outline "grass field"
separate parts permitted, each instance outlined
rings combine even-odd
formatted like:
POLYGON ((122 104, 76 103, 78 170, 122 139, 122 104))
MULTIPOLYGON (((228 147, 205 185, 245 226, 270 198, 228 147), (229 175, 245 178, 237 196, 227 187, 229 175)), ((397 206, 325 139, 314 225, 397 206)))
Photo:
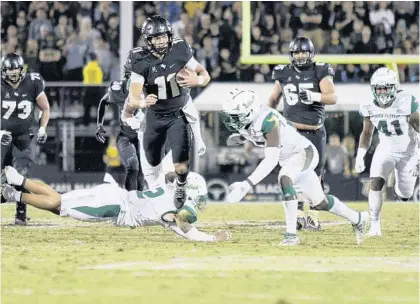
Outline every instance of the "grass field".
MULTIPOLYGON (((93 224, 58 217, 52 214, 30 209, 29 214, 32 219, 28 227, 16 227, 11 225, 14 214, 14 205, 2 205, 2 280, 1 295, 3 304, 18 303, 114 303, 181 303, 185 304, 208 303, 271 303, 275 304, 310 303, 419 303, 419 204, 385 204, 383 212, 383 238, 368 239, 359 246, 355 245, 355 237, 350 225, 336 217, 323 213, 324 227, 322 232, 304 232, 300 234, 302 244, 291 248, 278 247, 284 228, 283 207, 279 204, 241 204, 235 205, 213 204, 200 217, 200 228, 207 232, 230 229, 233 233, 233 240, 224 244, 191 243, 160 227, 129 229, 114 227, 107 223, 93 224)), ((351 205, 360 210, 368 208, 365 203, 351 205)))

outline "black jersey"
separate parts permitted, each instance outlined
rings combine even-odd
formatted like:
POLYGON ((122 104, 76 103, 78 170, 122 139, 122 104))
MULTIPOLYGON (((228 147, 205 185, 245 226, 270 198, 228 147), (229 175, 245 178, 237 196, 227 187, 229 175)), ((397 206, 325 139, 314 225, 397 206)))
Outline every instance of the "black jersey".
POLYGON ((320 125, 324 123, 325 117, 325 112, 324 105, 318 102, 309 105, 302 103, 299 99, 298 94, 301 90, 306 89, 315 92, 320 92, 319 84, 322 79, 327 76, 333 77, 335 73, 330 64, 324 63, 313 63, 313 65, 307 69, 298 70, 291 65, 279 65, 274 68, 272 76, 272 79, 280 82, 284 96, 284 107, 283 114, 285 118, 292 122, 300 123, 308 125, 320 125))
POLYGON ((35 118, 34 112, 37 102, 37 97, 44 91, 45 85, 43 77, 36 73, 27 73, 25 77, 21 81, 18 87, 15 89, 3 79, 1 81, 1 103, 2 107, 1 114, 1 129, 11 131, 13 136, 29 133, 32 126, 39 124, 38 123, 38 119, 35 118))
POLYGON ((120 127, 121 132, 125 135, 130 138, 137 138, 137 132, 132 129, 128 126, 122 123, 121 119, 121 115, 124 105, 129 93, 126 80, 121 81, 112 81, 109 88, 104 100, 112 106, 116 106, 118 109, 119 118, 118 119, 120 127))
POLYGON ((144 89, 146 94, 154 94, 158 96, 158 102, 149 108, 152 110, 160 113, 165 112, 172 112, 177 110, 185 105, 189 97, 190 89, 180 88, 176 81, 176 73, 185 67, 188 62, 193 56, 190 46, 182 38, 174 38, 172 47, 163 59, 159 59, 152 54, 147 48, 138 48, 133 50, 133 55, 131 59, 131 68, 133 72, 144 77, 144 89))

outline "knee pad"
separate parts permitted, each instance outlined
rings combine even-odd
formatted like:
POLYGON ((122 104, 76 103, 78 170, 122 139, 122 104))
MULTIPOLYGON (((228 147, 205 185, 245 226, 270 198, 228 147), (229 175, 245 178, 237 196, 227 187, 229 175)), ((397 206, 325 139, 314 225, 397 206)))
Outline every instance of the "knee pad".
POLYGON ((370 180, 370 189, 373 191, 380 191, 382 190, 384 185, 385 185, 385 179, 384 179, 381 177, 371 177, 370 180))

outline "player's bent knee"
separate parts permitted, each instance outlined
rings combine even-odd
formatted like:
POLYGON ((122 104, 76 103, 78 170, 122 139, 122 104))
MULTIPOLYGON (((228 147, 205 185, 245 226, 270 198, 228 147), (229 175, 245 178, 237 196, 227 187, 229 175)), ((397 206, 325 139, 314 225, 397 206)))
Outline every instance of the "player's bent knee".
POLYGON ((381 177, 371 177, 370 180, 370 187, 372 191, 381 191, 383 187, 385 184, 385 179, 384 179, 381 177))
POLYGON ((176 163, 174 164, 175 170, 176 172, 180 174, 182 174, 188 171, 188 163, 176 163))
POLYGON ((311 207, 315 210, 319 211, 323 211, 328 210, 328 201, 326 201, 325 199, 323 200, 317 204, 313 204, 311 207))
POLYGON ((137 158, 138 157, 132 156, 134 157, 130 157, 127 161, 126 171, 127 170, 132 170, 139 171, 139 162, 137 158))

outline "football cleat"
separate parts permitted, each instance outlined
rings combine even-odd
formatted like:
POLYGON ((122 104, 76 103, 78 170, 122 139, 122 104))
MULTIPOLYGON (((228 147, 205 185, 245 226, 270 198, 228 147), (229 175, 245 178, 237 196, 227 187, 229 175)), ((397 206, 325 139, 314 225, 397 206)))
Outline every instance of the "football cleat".
POLYGON ((178 180, 176 180, 176 188, 174 198, 174 204, 177 209, 178 209, 182 208, 186 200, 186 190, 185 192, 186 181, 184 184, 180 184, 178 180))
POLYGON ((377 221, 371 221, 371 226, 369 231, 367 235, 367 237, 376 237, 376 236, 380 237, 382 236, 381 229, 381 225, 379 220, 377 221))
POLYGON ((315 231, 319 231, 321 230, 321 226, 319 220, 315 218, 312 216, 308 215, 306 219, 306 227, 304 227, 308 230, 315 231))
POLYGON ((306 228, 306 221, 305 217, 298 217, 297 219, 296 228, 297 230, 301 230, 306 228))
POLYGON ((11 185, 22 186, 23 180, 24 182, 24 177, 14 168, 10 166, 6 166, 3 170, 1 179, 2 183, 5 182, 6 182, 11 185))
POLYGON ((298 245, 300 243, 300 239, 295 235, 297 234, 286 233, 284 234, 285 238, 282 242, 279 243, 279 246, 291 246, 298 245))
POLYGON ((365 235, 366 233, 367 227, 369 223, 369 215, 367 211, 363 211, 359 213, 359 223, 357 224, 352 224, 354 230, 356 234, 356 241, 358 245, 362 243, 365 235))
POLYGON ((16 202, 16 197, 20 196, 18 194, 19 191, 14 188, 13 186, 6 184, 2 184, 2 194, 4 198, 5 198, 7 202, 16 202))

